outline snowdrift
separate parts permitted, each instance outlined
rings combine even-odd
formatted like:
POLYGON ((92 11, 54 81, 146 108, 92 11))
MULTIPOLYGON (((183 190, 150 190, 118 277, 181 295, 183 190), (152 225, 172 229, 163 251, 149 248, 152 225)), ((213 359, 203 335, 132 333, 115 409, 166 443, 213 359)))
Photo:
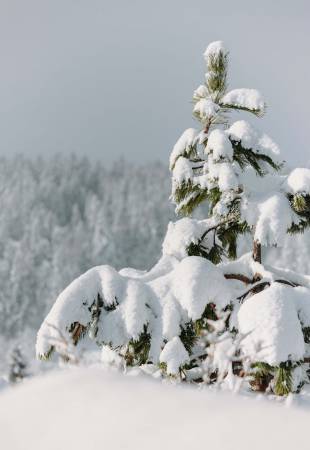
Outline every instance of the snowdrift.
POLYGON ((264 400, 259 401, 226 393, 212 392, 208 389, 197 390, 193 388, 167 385, 141 377, 122 376, 114 372, 106 372, 102 370, 88 368, 55 373, 26 382, 22 386, 6 390, 0 397, 0 414, 1 448, 13 450, 54 450, 58 449, 93 450, 102 448, 118 450, 122 449, 131 450, 167 448, 187 449, 196 446, 205 446, 216 450, 231 449, 242 450, 268 448, 280 448, 284 450, 293 448, 308 449, 308 427, 309 413, 301 409, 284 408, 264 400))

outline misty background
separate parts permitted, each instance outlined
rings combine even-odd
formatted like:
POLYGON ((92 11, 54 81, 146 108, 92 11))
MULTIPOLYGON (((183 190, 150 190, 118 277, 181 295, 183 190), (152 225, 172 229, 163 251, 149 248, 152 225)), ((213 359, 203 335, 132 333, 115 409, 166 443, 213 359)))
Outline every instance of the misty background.
MULTIPOLYGON (((222 39, 230 51, 229 88, 246 87, 260 89, 269 105, 264 119, 246 117, 257 127, 271 135, 281 148, 283 156, 291 166, 308 165, 310 159, 307 145, 310 96, 308 87, 310 42, 309 35, 310 7, 308 1, 280 2, 219 1, 149 0, 112 1, 98 0, 0 0, 0 207, 0 368, 6 365, 6 355, 16 343, 22 343, 26 352, 33 356, 36 331, 57 296, 73 279, 92 266, 107 263, 119 268, 127 266, 148 270, 159 257, 168 221, 176 219, 169 200, 170 175, 167 169, 169 153, 183 129, 194 126, 191 101, 193 90, 204 81, 205 66, 202 54, 210 41, 222 39)), ((271 249, 268 257, 270 262, 310 273, 310 233, 287 240, 283 249, 271 249)))
POLYGON ((271 135, 280 146, 286 160, 292 164, 307 165, 309 157, 307 146, 310 96, 308 87, 310 42, 309 36, 310 4, 305 0, 273 2, 266 0, 255 2, 242 0, 228 1, 192 0, 86 0, 0 0, 0 7, 0 155, 16 153, 48 156, 52 153, 75 153, 99 159, 109 164, 122 155, 131 161, 142 162, 158 159, 166 162, 171 148, 183 129, 193 126, 191 98, 194 89, 203 81, 205 69, 202 54, 210 40, 223 40, 230 51, 230 64, 229 87, 254 87, 262 92, 268 105, 267 116, 261 121, 254 119, 256 125, 271 135))

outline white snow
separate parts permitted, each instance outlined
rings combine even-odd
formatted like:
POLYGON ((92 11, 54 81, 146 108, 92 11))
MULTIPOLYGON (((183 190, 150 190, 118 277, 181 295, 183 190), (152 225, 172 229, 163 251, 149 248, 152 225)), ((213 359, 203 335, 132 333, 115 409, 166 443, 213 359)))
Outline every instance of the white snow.
POLYGON ((206 49, 204 53, 204 57, 207 63, 210 56, 211 55, 215 55, 217 56, 220 52, 226 55, 227 51, 225 48, 223 41, 218 40, 220 41, 215 41, 210 43, 206 49))
MULTIPOLYGON (((179 259, 184 259, 187 255, 186 250, 190 243, 197 243, 198 240, 202 235, 213 223, 210 219, 200 221, 198 220, 185 217, 175 222, 169 222, 167 232, 163 244, 163 254, 166 255, 174 256, 179 259)), ((204 241, 204 246, 205 244, 208 249, 208 245, 206 241, 204 241)))
POLYGON ((260 92, 254 89, 249 89, 244 88, 240 89, 235 89, 230 91, 223 96, 221 100, 221 104, 226 105, 230 105, 242 107, 254 111, 259 111, 263 112, 265 107, 265 103, 263 98, 260 92))
POLYGON ((186 158, 182 156, 179 156, 174 165, 172 178, 174 183, 178 185, 185 181, 185 182, 192 179, 193 174, 192 165, 190 161, 186 158))
POLYGON ((201 120, 205 121, 210 119, 215 116, 216 116, 220 109, 220 107, 210 99, 202 98, 195 105, 193 110, 195 114, 197 114, 201 120))
POLYGON ((267 363, 271 365, 277 365, 290 359, 296 361, 303 359, 305 351, 305 345, 300 323, 294 302, 292 298, 294 288, 283 285, 279 283, 273 283, 269 288, 245 300, 238 313, 238 324, 239 332, 246 336, 241 342, 243 352, 253 360, 267 363))
POLYGON ((208 174, 211 184, 213 179, 217 183, 219 188, 222 192, 232 189, 237 189, 239 184, 236 172, 235 171, 233 165, 227 162, 215 163, 211 160, 209 160, 208 170, 209 172, 208 174))
POLYGON ((229 288, 229 282, 225 279, 221 270, 211 262, 203 258, 192 256, 183 259, 176 268, 173 275, 173 292, 175 296, 179 301, 183 309, 187 311, 189 318, 196 320, 201 317, 208 303, 213 303, 221 309, 228 304, 231 299, 231 292, 229 288))
POLYGON ((179 156, 185 155, 190 151, 192 146, 195 144, 198 133, 197 129, 191 128, 187 128, 189 129, 185 130, 178 140, 174 146, 170 156, 170 170, 172 170, 173 169, 177 159, 179 158, 179 156))
POLYGON ((303 327, 310 327, 310 290, 304 287, 300 286, 299 287, 295 287, 291 295, 292 300, 295 302, 296 307, 299 318, 303 327))
POLYGON ((273 192, 266 194, 257 194, 249 195, 242 200, 241 209, 242 216, 250 226, 254 227, 254 239, 256 239, 264 246, 282 245, 287 233, 287 229, 291 226, 295 219, 295 215, 291 208, 288 200, 285 195, 279 192, 273 192))
POLYGON ((111 450, 157 450, 161 448, 187 450, 193 446, 193 442, 204 443, 214 450, 233 449, 248 450, 250 446, 254 450, 274 448, 308 450, 309 446, 308 431, 309 415, 308 411, 294 407, 295 397, 289 398, 293 404, 290 408, 285 408, 262 399, 256 401, 244 396, 233 395, 223 392, 213 392, 208 389, 198 389, 188 386, 178 386, 166 385, 142 376, 123 376, 114 371, 107 371, 94 368, 87 368, 53 373, 30 381, 13 389, 7 389, 1 394, 0 409, 1 447, 5 450, 61 450, 65 449, 84 450, 96 450, 104 448, 111 450))
POLYGON ((280 151, 278 147, 267 134, 262 134, 246 121, 245 120, 241 120, 233 123, 227 131, 227 133, 232 141, 240 141, 242 145, 245 149, 251 149, 256 152, 260 153, 265 154, 273 158, 276 163, 280 153, 280 151))
POLYGON ((160 355, 160 363, 167 363, 167 373, 173 375, 179 374, 179 368, 185 364, 189 362, 189 355, 179 337, 176 336, 166 344, 162 351, 160 355))
POLYGON ((290 173, 287 179, 286 183, 284 183, 284 187, 287 191, 288 192, 293 194, 300 193, 305 193, 309 194, 310 192, 310 170, 306 168, 297 168, 290 172, 290 173))
POLYGON ((226 159, 232 162, 233 154, 233 148, 229 139, 227 135, 223 130, 219 129, 215 129, 209 134, 206 150, 208 153, 212 152, 212 157, 214 161, 218 161, 221 159, 226 159))
POLYGON ((99 293, 107 305, 113 304, 116 298, 121 298, 124 292, 124 288, 123 278, 119 275, 115 269, 109 266, 100 266, 91 269, 72 282, 59 296, 50 312, 47 316, 44 323, 38 332, 37 346, 36 350, 38 354, 45 354, 49 349, 52 342, 55 346, 63 336, 70 341, 68 328, 72 323, 77 322, 85 326, 89 323, 91 315, 89 308, 99 293))
POLYGON ((168 293, 165 298, 165 302, 163 303, 162 310, 162 325, 163 327, 162 331, 164 338, 169 340, 179 335, 181 331, 180 326, 182 319, 182 314, 180 310, 178 302, 172 294, 168 293))
MULTIPOLYGON (((231 299, 231 293, 229 289, 228 282, 224 277, 222 271, 206 259, 199 257, 187 257, 178 262, 171 256, 166 255, 161 260, 149 274, 136 273, 132 279, 125 275, 128 270, 121 275, 108 266, 97 267, 87 272, 68 286, 59 297, 38 332, 36 349, 39 356, 46 355, 54 346, 59 353, 64 353, 63 345, 70 347, 71 339, 69 331, 72 323, 78 322, 86 326, 91 322, 91 313, 89 309, 98 293, 102 296, 103 301, 106 306, 114 305, 112 309, 102 308, 97 324, 98 330, 96 337, 96 342, 106 345, 111 345, 113 349, 127 345, 130 340, 137 340, 147 326, 151 334, 151 347, 149 355, 149 360, 156 364, 163 346, 164 338, 171 337, 180 331, 182 326, 190 319, 196 320, 200 317, 208 303, 212 302, 219 308, 224 307, 231 299)), ((73 348, 83 352, 91 344, 87 336, 79 346, 73 348)))
POLYGON ((207 87, 204 85, 200 85, 194 92, 193 96, 194 100, 198 100, 207 96, 208 92, 207 87))

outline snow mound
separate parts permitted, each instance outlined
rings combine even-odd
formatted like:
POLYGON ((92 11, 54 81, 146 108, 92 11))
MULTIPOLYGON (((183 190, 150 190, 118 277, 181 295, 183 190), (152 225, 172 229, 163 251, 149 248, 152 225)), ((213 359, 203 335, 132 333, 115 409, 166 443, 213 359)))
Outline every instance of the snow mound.
POLYGON ((87 368, 55 373, 32 380, 14 389, 10 389, 1 394, 0 411, 1 445, 3 449, 18 450, 54 450, 58 449, 93 450, 104 448, 111 450, 125 449, 130 450, 169 448, 176 448, 180 450, 191 448, 193 441, 204 442, 207 436, 208 446, 214 450, 233 449, 248 450, 250 441, 252 450, 264 448, 280 448, 284 450, 295 448, 302 450, 309 448, 308 437, 308 428, 309 416, 308 412, 294 407, 284 408, 263 400, 255 401, 248 398, 219 392, 215 393, 206 388, 198 390, 191 387, 165 385, 155 380, 147 379, 141 376, 121 376, 117 372, 87 368), (264 432, 258 432, 258 425, 264 432))

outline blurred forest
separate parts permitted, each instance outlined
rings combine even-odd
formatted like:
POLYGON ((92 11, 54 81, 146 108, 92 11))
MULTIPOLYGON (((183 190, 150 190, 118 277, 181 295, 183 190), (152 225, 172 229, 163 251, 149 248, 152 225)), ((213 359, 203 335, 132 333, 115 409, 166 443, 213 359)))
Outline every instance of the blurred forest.
POLYGON ((160 255, 162 240, 169 220, 174 215, 169 200, 170 181, 167 169, 159 162, 136 168, 122 160, 107 170, 101 163, 92 163, 85 158, 64 158, 59 156, 49 160, 28 160, 20 157, 0 160, 0 203, 1 207, 0 224, 0 334, 12 337, 25 328, 37 328, 59 293, 76 277, 94 265, 109 264, 119 269, 125 266, 149 269, 160 255))

